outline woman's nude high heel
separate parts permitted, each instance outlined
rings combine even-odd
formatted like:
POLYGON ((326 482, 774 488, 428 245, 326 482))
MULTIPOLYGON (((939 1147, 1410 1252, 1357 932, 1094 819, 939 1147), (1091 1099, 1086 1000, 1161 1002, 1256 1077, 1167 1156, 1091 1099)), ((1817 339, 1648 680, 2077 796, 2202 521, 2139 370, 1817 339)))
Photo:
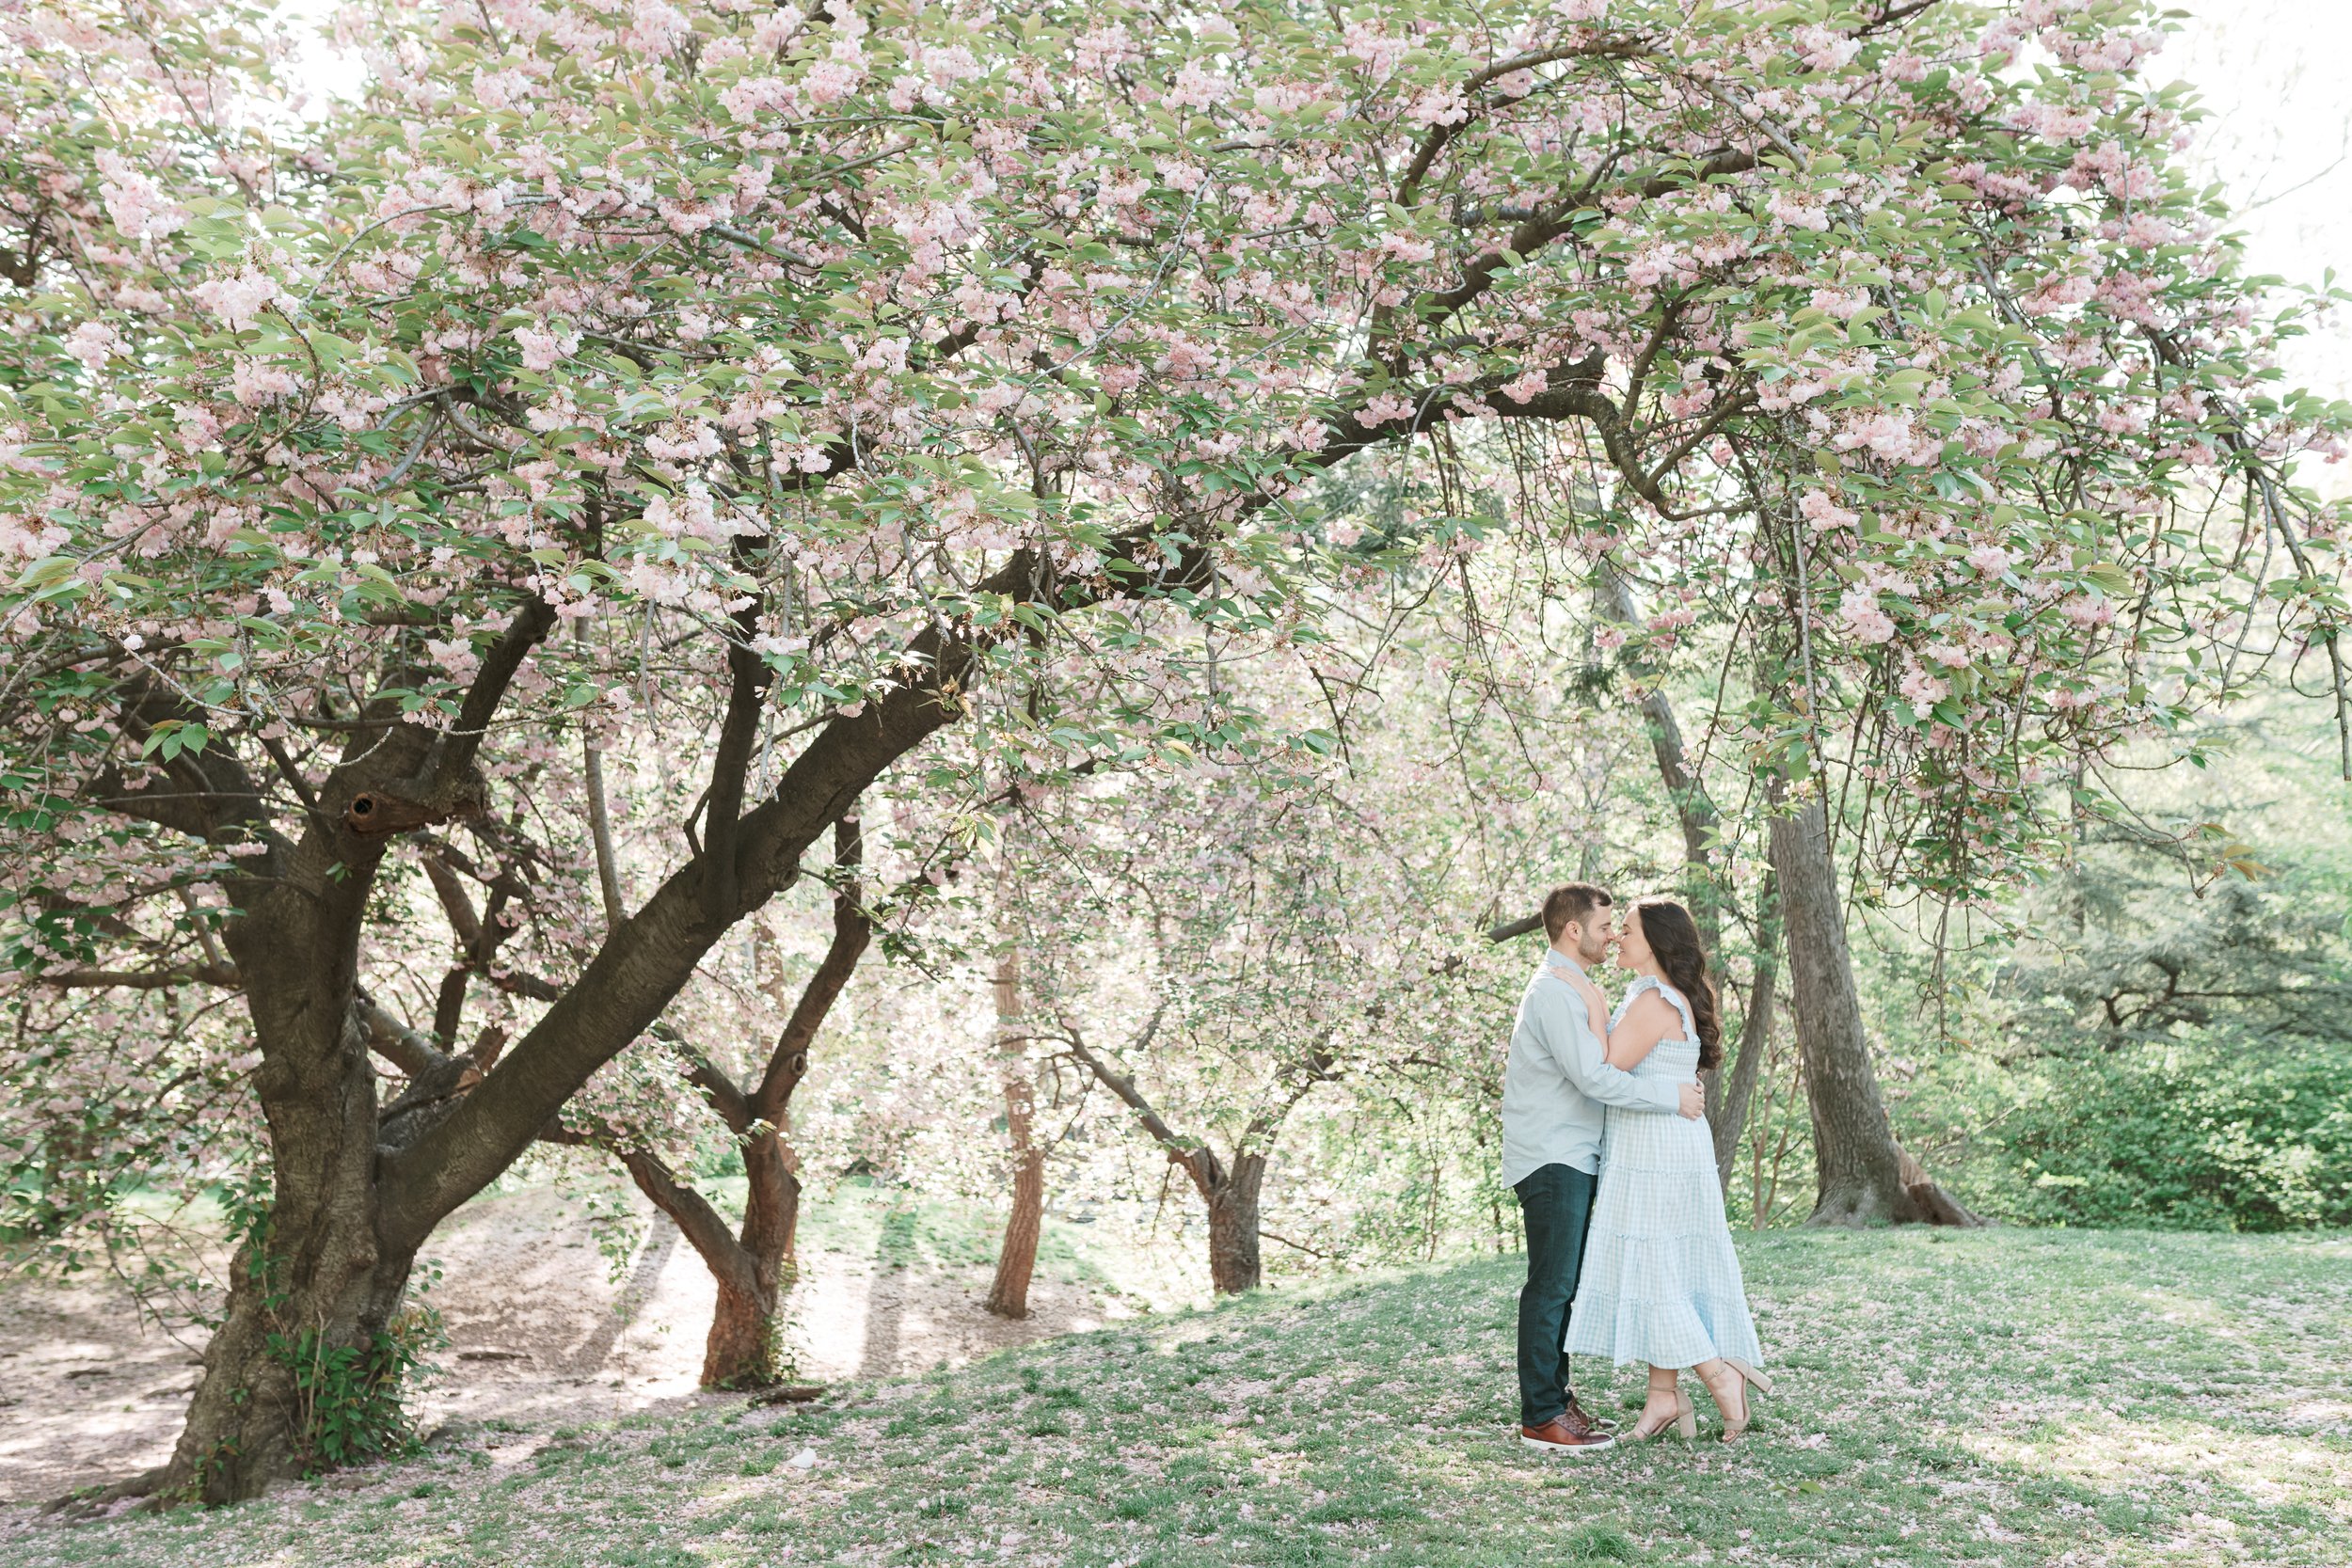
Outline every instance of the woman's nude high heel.
POLYGON ((1739 1441, 1749 1427, 1751 1415, 1746 1386, 1754 1370, 1727 1358, 1720 1358, 1717 1364, 1722 1370, 1713 1380, 1701 1373, 1701 1379, 1717 1403, 1723 1417, 1724 1426, 1721 1441, 1727 1444, 1739 1441), (1737 1413, 1735 1418, 1732 1402, 1725 1398, 1727 1393, 1737 1395, 1737 1413))
POLYGON ((1645 1417, 1627 1432, 1626 1436, 1628 1441, 1646 1441, 1660 1434, 1671 1424, 1687 1443, 1695 1439, 1696 1426, 1693 1405, 1687 1395, 1678 1386, 1676 1391, 1676 1404, 1673 1416, 1651 1426, 1645 1417))

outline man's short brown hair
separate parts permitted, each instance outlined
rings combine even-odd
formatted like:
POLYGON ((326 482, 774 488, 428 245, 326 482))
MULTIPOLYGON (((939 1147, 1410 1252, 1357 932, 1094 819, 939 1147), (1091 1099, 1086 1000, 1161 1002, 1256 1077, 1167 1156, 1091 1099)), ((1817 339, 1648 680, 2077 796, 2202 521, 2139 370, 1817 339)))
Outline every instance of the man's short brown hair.
POLYGON ((1556 943, 1568 923, 1583 923, 1596 908, 1611 907, 1613 901, 1609 892, 1592 883, 1579 881, 1556 887, 1548 894, 1542 909, 1542 919, 1548 938, 1556 943))

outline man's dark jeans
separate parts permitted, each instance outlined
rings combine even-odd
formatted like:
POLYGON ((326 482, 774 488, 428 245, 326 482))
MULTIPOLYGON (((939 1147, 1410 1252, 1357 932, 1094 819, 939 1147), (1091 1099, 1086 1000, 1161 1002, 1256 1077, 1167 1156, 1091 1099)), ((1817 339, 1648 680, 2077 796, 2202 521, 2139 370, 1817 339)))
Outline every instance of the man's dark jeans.
POLYGON ((1597 1176, 1556 1163, 1543 1165, 1517 1184, 1526 1236, 1528 1277, 1519 1298, 1518 1324, 1518 1365, 1523 1426, 1538 1427, 1563 1413, 1569 1396, 1567 1359, 1563 1353, 1570 1307, 1577 1288, 1597 1184, 1597 1176))

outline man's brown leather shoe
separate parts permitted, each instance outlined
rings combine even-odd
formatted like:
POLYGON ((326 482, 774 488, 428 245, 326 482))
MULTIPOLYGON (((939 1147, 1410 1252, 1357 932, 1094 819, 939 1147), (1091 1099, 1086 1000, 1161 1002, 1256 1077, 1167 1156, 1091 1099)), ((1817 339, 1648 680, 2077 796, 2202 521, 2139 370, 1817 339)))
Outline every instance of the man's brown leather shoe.
POLYGON ((1567 1395, 1564 1418, 1573 1426, 1580 1424, 1590 1431, 1605 1433, 1614 1433, 1618 1423, 1608 1418, 1595 1417, 1584 1411, 1573 1392, 1567 1395))
POLYGON ((1523 1444, 1540 1449, 1574 1455, 1590 1454, 1605 1451, 1613 1447, 1614 1438, 1597 1430, 1586 1419, 1579 1418, 1578 1413, 1568 1412, 1538 1427, 1521 1427, 1520 1433, 1523 1444))

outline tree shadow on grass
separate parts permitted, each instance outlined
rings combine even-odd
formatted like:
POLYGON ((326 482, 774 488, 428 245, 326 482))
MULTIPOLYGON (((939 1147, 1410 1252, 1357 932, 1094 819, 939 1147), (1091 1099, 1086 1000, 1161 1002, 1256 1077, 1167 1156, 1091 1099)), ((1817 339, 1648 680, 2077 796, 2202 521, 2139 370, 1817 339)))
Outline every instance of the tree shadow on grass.
POLYGON ((860 1377, 885 1377, 893 1374, 900 1349, 905 1304, 903 1293, 886 1284, 888 1276, 917 1262, 916 1214, 911 1205, 897 1204, 883 1216, 873 1258, 873 1268, 868 1279, 866 1320, 858 1370, 860 1377))

